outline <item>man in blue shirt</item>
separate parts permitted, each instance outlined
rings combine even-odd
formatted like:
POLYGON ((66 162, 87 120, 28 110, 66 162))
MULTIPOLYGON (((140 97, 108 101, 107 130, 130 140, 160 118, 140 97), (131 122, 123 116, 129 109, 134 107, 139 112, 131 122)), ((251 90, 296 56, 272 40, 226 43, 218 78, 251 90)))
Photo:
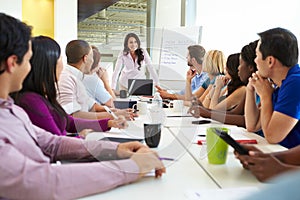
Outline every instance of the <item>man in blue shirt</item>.
POLYGON ((300 144, 300 125, 298 122, 300 118, 300 93, 298 92, 300 89, 300 69, 298 63, 298 46, 297 39, 293 33, 285 29, 279 28, 274 28, 258 34, 260 37, 256 50, 256 56, 255 61, 257 65, 258 71, 252 75, 247 86, 245 109, 246 130, 253 132, 262 129, 263 132, 266 139, 269 143, 279 143, 288 148, 296 146, 300 144), (261 102, 261 109, 257 108, 255 101, 255 92, 259 95, 261 102), (278 87, 274 90, 272 86, 274 83, 278 87))
MULTIPOLYGON (((202 72, 202 64, 203 58, 205 54, 205 50, 202 46, 198 45, 192 45, 188 47, 187 62, 188 66, 190 66, 188 73, 191 73, 193 77, 191 81, 191 88, 192 92, 196 91, 205 81, 208 77, 207 73, 206 72, 202 72)), ((155 86, 161 97, 165 99, 172 99, 170 100, 180 99, 184 100, 185 98, 185 89, 184 89, 177 93, 170 93, 163 89, 158 86, 155 86)))

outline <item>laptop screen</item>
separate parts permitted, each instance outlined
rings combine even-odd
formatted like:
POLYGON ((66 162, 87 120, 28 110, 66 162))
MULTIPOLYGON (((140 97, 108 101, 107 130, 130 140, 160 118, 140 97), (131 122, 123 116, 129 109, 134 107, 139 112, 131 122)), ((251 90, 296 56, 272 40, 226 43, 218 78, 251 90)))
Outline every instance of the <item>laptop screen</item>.
POLYGON ((153 88, 153 80, 151 79, 128 79, 128 91, 129 95, 137 95, 152 96, 153 88))

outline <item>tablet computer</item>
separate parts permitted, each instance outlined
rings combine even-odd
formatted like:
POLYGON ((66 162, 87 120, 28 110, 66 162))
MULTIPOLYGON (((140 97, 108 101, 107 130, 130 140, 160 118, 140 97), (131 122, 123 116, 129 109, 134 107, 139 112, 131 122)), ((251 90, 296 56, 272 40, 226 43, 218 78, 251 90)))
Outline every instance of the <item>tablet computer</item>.
POLYGON ((209 120, 195 120, 197 121, 192 121, 192 124, 198 124, 198 125, 211 123, 211 121, 209 120))
POLYGON ((240 145, 237 141, 236 141, 228 134, 226 133, 228 132, 223 131, 220 129, 216 128, 215 131, 216 134, 228 144, 234 148, 240 155, 247 155, 249 154, 249 150, 240 145))

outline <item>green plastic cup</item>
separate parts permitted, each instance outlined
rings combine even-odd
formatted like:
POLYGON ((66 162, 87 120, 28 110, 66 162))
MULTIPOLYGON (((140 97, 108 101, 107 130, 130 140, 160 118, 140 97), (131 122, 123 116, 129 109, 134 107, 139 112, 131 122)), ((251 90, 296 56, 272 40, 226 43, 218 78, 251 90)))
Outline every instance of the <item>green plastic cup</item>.
POLYGON ((206 138, 207 152, 208 162, 211 164, 224 164, 226 163, 228 148, 228 144, 221 139, 215 132, 215 129, 220 129, 229 133, 229 129, 228 128, 214 127, 208 127, 206 131, 206 138))

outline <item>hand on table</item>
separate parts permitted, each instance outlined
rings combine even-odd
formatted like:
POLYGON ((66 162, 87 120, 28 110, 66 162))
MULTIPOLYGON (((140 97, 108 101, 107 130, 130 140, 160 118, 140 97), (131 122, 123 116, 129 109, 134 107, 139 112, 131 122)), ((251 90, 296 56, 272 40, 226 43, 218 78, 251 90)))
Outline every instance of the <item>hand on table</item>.
POLYGON ((128 124, 124 116, 120 115, 119 114, 118 119, 109 120, 108 123, 108 127, 112 127, 122 129, 124 129, 128 127, 128 124))
POLYGON ((197 97, 195 96, 193 96, 192 99, 192 104, 189 109, 188 112, 188 113, 192 114, 193 117, 198 118, 200 117, 200 108, 201 102, 199 102, 197 97))
POLYGON ((138 117, 138 114, 136 113, 134 113, 134 109, 110 109, 118 116, 123 116, 127 119, 125 120, 134 120, 134 117, 138 117))
POLYGON ((253 146, 244 145, 244 148, 245 147, 250 150, 248 155, 239 155, 235 150, 234 154, 235 154, 237 159, 239 159, 245 169, 247 169, 251 171, 259 181, 263 181, 263 182, 283 172, 293 169, 294 167, 291 166, 283 163, 279 160, 273 155, 271 154, 267 154, 262 152, 255 147, 253 146))
POLYGON ((128 158, 130 157, 136 152, 140 149, 143 148, 148 148, 148 147, 137 141, 133 142, 120 143, 118 146, 117 151, 117 153, 118 157, 124 159, 124 158, 128 158))
POLYGON ((156 91, 159 92, 161 97, 164 99, 176 99, 176 96, 173 96, 175 95, 168 92, 166 91, 168 90, 163 89, 157 85, 154 87, 158 90, 156 91))
POLYGON ((93 130, 91 129, 84 129, 82 130, 78 133, 79 136, 84 139, 89 133, 93 132, 93 130))
POLYGON ((131 156, 131 159, 136 162, 136 163, 139 167, 140 171, 140 177, 141 177, 155 169, 155 177, 161 177, 164 172, 165 174, 166 170, 163 164, 159 158, 158 154, 154 151, 147 147, 142 147, 144 148, 141 148, 135 153, 131 156))

